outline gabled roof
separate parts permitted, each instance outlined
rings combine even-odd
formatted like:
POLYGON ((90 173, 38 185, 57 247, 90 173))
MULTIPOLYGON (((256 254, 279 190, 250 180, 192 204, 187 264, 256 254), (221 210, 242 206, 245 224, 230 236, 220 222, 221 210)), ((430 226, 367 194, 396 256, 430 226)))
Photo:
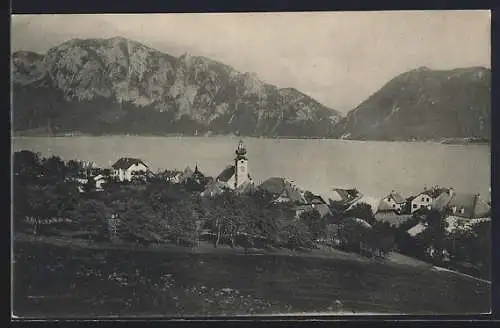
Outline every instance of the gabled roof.
POLYGON ((327 204, 327 202, 323 196, 310 193, 311 192, 305 192, 303 195, 306 202, 312 204, 327 204))
POLYGON ((283 193, 285 186, 285 179, 280 177, 271 177, 266 180, 260 184, 259 188, 267 191, 273 194, 281 195, 283 193))
POLYGON ((197 179, 204 179, 205 177, 205 175, 199 170, 197 165, 196 164, 195 170, 191 176, 192 178, 197 179))
POLYGON ((472 218, 473 216, 477 218, 486 217, 490 214, 491 207, 478 195, 464 193, 460 193, 454 192, 450 194, 449 192, 443 192, 433 203, 432 208, 439 211, 443 211, 447 207, 455 208, 456 212, 452 214, 459 217, 468 218, 472 218), (475 200, 476 196, 478 198, 475 200))
POLYGON ((434 199, 438 197, 442 192, 446 191, 446 189, 444 188, 435 188, 431 189, 428 189, 421 192, 415 195, 408 198, 408 201, 410 201, 416 198, 421 195, 426 195, 434 199))
POLYGON ((204 190, 201 194, 201 196, 209 196, 216 195, 220 194, 224 192, 224 188, 225 186, 220 182, 213 180, 209 180, 204 190))
POLYGON ((235 166, 233 165, 230 166, 226 167, 219 175, 217 178, 218 181, 227 182, 232 178, 235 172, 235 166))
POLYGON ((123 169, 125 170, 129 168, 133 165, 143 164, 144 166, 148 167, 143 161, 137 158, 122 157, 116 162, 112 165, 112 168, 117 169, 123 169))
POLYGON ((300 191, 290 183, 287 179, 280 177, 271 177, 263 182, 259 187, 259 189, 265 190, 275 195, 288 198, 291 202, 300 202, 305 203, 305 200, 300 191))
POLYGON ((421 233, 425 230, 427 229, 427 227, 426 225, 422 223, 418 223, 418 224, 414 226, 408 230, 407 231, 408 234, 413 237, 421 233))
POLYGON ((399 193, 394 191, 384 198, 392 198, 397 204, 406 203, 407 200, 399 193))

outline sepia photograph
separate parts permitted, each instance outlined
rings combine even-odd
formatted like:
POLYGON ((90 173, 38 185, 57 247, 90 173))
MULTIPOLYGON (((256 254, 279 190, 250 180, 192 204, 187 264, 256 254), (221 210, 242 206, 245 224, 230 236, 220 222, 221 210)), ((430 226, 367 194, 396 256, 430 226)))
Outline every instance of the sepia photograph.
POLYGON ((11 16, 11 281, 12 319, 222 318, 272 316, 460 315, 491 314, 491 13, 486 10, 404 11, 115 14, 44 14, 11 16))

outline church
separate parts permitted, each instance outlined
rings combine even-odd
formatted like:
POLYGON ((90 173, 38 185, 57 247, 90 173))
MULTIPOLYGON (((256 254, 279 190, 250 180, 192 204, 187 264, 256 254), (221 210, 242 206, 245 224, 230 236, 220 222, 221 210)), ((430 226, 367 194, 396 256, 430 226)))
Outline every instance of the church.
POLYGON ((253 182, 248 170, 248 164, 247 151, 241 139, 235 152, 236 155, 234 161, 234 165, 229 166, 222 171, 216 179, 216 181, 233 190, 242 190, 250 186, 253 186, 253 182))

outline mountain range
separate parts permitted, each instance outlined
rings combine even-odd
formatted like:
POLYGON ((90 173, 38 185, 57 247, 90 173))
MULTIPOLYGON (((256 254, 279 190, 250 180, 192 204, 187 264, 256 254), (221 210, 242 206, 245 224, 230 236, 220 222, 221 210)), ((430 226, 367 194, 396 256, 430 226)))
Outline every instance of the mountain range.
POLYGON ((58 134, 73 133, 96 134, 181 134, 186 135, 235 134, 245 136, 280 137, 318 137, 389 140, 408 139, 431 139, 447 137, 473 137, 490 138, 490 70, 482 67, 442 71, 435 71, 423 68, 404 73, 396 77, 344 117, 336 110, 329 108, 294 88, 280 88, 262 81, 256 74, 239 72, 232 67, 205 57, 187 54, 175 57, 122 37, 108 39, 73 39, 52 48, 45 54, 23 51, 12 53, 13 129, 15 134, 58 134))

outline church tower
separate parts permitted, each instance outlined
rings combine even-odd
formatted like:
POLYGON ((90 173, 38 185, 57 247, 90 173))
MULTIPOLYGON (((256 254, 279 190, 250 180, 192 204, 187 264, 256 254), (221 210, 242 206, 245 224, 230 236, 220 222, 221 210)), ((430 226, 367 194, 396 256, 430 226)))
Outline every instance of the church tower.
POLYGON ((235 180, 234 184, 235 184, 234 188, 237 189, 246 182, 250 180, 249 178, 248 165, 247 151, 244 145, 241 139, 235 152, 236 153, 235 162, 235 180))

